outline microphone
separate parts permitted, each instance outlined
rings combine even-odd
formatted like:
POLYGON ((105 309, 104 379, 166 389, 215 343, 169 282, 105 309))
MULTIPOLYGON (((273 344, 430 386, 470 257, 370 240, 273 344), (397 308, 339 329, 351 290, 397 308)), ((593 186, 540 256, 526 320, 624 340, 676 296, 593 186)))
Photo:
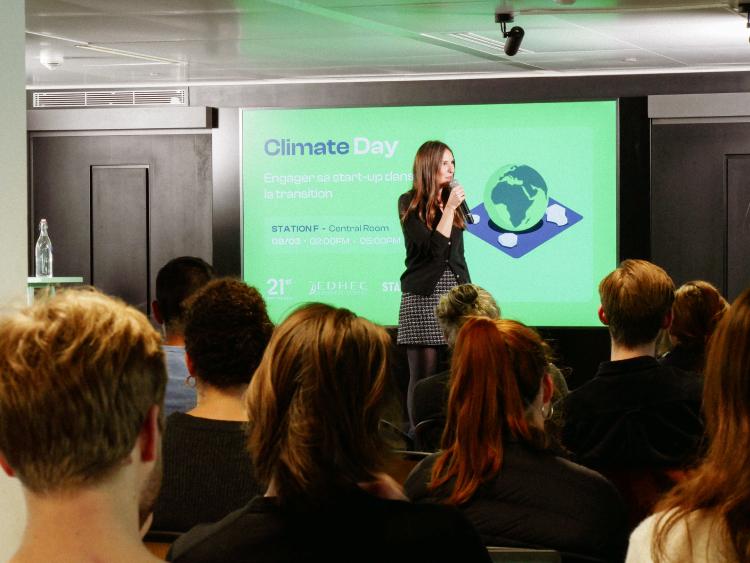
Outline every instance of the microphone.
MULTIPOLYGON (((465 199, 460 203, 459 209, 463 216, 464 221, 470 224, 474 224, 473 216, 467 204, 465 199)), ((450 181, 449 186, 452 190, 455 187, 460 186, 460 184, 455 178, 450 181)))

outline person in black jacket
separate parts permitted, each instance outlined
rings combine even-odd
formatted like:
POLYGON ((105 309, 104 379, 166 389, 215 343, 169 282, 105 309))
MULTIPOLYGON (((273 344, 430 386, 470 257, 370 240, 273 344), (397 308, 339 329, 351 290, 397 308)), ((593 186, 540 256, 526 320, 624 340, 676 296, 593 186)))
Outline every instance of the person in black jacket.
POLYGON ((437 369, 440 348, 447 345, 434 313, 440 296, 458 284, 469 283, 470 279, 464 255, 463 236, 464 218, 458 208, 465 198, 464 189, 457 185, 450 189, 456 164, 451 149, 441 141, 427 141, 418 150, 414 161, 412 189, 399 197, 398 208, 406 248, 405 271, 401 277, 402 296, 399 314, 397 343, 406 346, 410 377, 407 393, 407 406, 411 426, 414 427, 413 390, 418 380, 434 374, 437 369))
POLYGON ((554 549, 562 552, 564 562, 584 557, 621 562, 626 548, 627 531, 624 505, 614 486, 599 474, 555 455, 548 449, 544 426, 550 415, 553 386, 544 342, 534 331, 516 321, 471 317, 460 329, 453 354, 451 382, 442 452, 431 455, 419 464, 405 482, 407 495, 415 501, 436 502, 457 506, 476 527, 486 545, 554 549))
POLYGON ((698 374, 667 365, 660 365, 655 357, 655 342, 660 329, 669 329, 671 322, 675 289, 672 278, 660 267, 647 261, 630 259, 624 261, 601 281, 599 288, 601 300, 599 319, 609 328, 611 344, 610 361, 602 362, 593 378, 570 393, 563 403, 565 423, 562 434, 563 445, 574 454, 577 462, 602 472, 625 469, 688 468, 700 454, 704 427, 701 413, 702 379, 698 374))

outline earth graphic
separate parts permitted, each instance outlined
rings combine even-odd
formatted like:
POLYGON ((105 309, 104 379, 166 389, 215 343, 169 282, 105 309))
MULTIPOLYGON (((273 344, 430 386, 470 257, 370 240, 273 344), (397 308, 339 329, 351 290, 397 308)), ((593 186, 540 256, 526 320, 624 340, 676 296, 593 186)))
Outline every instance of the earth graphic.
POLYGON ((490 177, 485 190, 484 199, 484 204, 490 218, 496 225, 505 230, 515 232, 527 230, 534 226, 543 218, 548 206, 548 189, 546 183, 540 174, 533 168, 527 165, 519 165, 513 164, 502 167, 490 177))

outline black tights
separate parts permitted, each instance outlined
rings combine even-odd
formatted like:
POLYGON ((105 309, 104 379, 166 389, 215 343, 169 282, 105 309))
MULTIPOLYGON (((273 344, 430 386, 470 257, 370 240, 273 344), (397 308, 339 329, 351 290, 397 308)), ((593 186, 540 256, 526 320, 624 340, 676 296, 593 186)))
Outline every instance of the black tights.
POLYGON ((436 373, 438 365, 440 347, 430 346, 407 345, 406 350, 410 376, 407 391, 407 409, 412 432, 415 425, 414 410, 414 389, 418 381, 436 373))

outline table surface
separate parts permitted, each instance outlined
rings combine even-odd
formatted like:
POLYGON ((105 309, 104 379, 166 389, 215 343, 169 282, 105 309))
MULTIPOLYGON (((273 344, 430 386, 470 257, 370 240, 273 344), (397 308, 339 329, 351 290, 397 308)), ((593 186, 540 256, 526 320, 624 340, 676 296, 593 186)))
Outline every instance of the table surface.
POLYGON ((38 285, 45 286, 43 285, 66 284, 75 284, 83 282, 83 277, 28 277, 27 280, 28 285, 38 285))

